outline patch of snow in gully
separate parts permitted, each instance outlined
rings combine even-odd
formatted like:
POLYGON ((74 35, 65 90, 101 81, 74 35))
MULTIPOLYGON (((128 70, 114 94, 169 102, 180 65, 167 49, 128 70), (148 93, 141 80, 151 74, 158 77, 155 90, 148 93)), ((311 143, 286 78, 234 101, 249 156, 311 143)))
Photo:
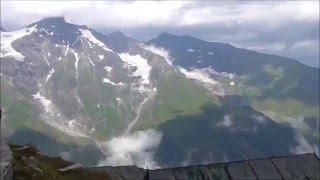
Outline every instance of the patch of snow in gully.
POLYGON ((144 88, 144 85, 149 85, 150 83, 149 78, 151 71, 152 68, 148 63, 147 59, 142 58, 140 55, 131 55, 127 53, 121 53, 119 55, 122 60, 130 66, 132 66, 136 67, 136 69, 133 73, 133 75, 138 77, 140 76, 142 80, 139 89, 142 93, 143 92, 151 90, 149 89, 144 88))

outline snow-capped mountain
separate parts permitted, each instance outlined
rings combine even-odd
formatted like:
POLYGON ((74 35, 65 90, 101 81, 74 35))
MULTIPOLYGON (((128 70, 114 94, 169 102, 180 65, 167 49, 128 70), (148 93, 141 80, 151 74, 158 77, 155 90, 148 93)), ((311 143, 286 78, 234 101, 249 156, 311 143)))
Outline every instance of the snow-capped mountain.
POLYGON ((48 18, 28 26, 18 31, 1 33, 2 41, 1 40, 2 73, 10 77, 14 87, 24 88, 28 94, 25 98, 34 100, 43 112, 42 117, 47 122, 67 132, 80 134, 84 136, 95 132, 96 128, 105 126, 110 119, 99 115, 99 111, 104 111, 106 107, 123 111, 122 116, 116 124, 127 124, 135 116, 143 101, 147 101, 156 91, 156 81, 152 78, 153 74, 168 68, 164 63, 151 63, 155 61, 162 61, 161 57, 154 54, 144 49, 137 43, 123 42, 128 43, 120 47, 117 43, 112 44, 115 40, 130 39, 116 33, 105 36, 85 26, 79 26, 65 22, 63 18, 48 18), (91 107, 91 111, 86 110, 91 107))
POLYGON ((319 91, 313 90, 315 82, 314 75, 320 70, 304 66, 296 62, 277 57, 240 49, 221 43, 211 43, 186 36, 180 37, 165 33, 154 39, 144 43, 126 36, 120 32, 102 34, 86 26, 69 23, 60 17, 42 19, 17 31, 7 32, 1 31, 1 103, 4 114, 2 132, 9 141, 16 143, 33 143, 46 153, 57 155, 89 165, 101 164, 122 165, 135 164, 152 167, 171 165, 199 163, 206 159, 217 161, 225 159, 236 159, 243 156, 260 156, 310 150, 316 139, 313 134, 318 132, 310 124, 319 122, 318 109, 319 105, 314 102, 314 98, 319 95, 319 91), (282 135, 273 146, 267 148, 263 145, 269 140, 263 137, 271 138, 282 135), (289 110, 273 109, 280 106, 289 110), (232 143, 233 138, 242 143, 232 143), (239 153, 229 150, 239 148, 239 153), (306 97, 301 99, 300 93, 304 93, 306 97), (304 82, 308 77, 311 82, 304 82))

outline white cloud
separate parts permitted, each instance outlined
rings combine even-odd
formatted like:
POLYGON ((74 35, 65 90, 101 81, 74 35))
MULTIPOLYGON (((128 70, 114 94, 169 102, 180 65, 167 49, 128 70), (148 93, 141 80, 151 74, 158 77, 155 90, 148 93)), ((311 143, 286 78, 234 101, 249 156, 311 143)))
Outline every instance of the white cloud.
POLYGON ((253 115, 252 118, 260 123, 264 124, 267 123, 267 120, 264 116, 260 115, 253 115))
POLYGON ((290 152, 294 154, 297 154, 310 153, 314 152, 314 147, 308 143, 306 139, 304 138, 302 134, 298 133, 295 138, 296 142, 298 143, 297 145, 290 148, 290 152))
POLYGON ((259 2, 247 4, 244 4, 239 7, 240 14, 239 15, 240 23, 245 21, 246 22, 254 22, 264 25, 260 27, 263 28, 267 31, 276 27, 287 21, 306 19, 319 19, 319 13, 318 9, 320 3, 316 1, 287 1, 285 2, 269 2, 263 3, 259 2))
POLYGON ((218 127, 224 126, 225 127, 230 127, 233 123, 232 116, 227 114, 228 115, 225 115, 222 121, 218 123, 217 124, 218 127))
POLYGON ((173 26, 221 23, 225 24, 251 22, 263 24, 261 28, 265 28, 267 24, 271 28, 292 19, 319 19, 319 1, 299 1, 277 2, 252 2, 248 3, 214 2, 171 1, 147 1, 121 2, 87 1, 3 1, 1 9, 1 22, 5 24, 14 21, 21 26, 32 22, 47 16, 58 16, 63 15, 72 22, 83 24, 87 24, 91 26, 103 26, 107 28, 111 26, 124 27, 134 27, 150 25, 158 26, 161 25, 169 25, 173 26))
POLYGON ((179 23, 181 25, 195 25, 203 23, 209 24, 226 24, 226 25, 235 23, 239 24, 244 23, 257 23, 262 25, 261 28, 267 30, 293 19, 297 20, 306 19, 319 19, 319 1, 288 1, 286 2, 263 2, 265 3, 258 2, 242 3, 236 2, 238 3, 213 2, 209 4, 209 6, 207 2, 201 2, 207 5, 188 9, 189 10, 184 11, 183 15, 179 23), (268 29, 264 28, 268 27, 268 29))
POLYGON ((112 166, 127 165, 136 165, 140 167, 152 169, 159 167, 153 157, 157 149, 157 148, 161 141, 162 133, 152 129, 144 131, 139 131, 127 136, 114 137, 109 141, 102 144, 108 154, 106 160, 100 163, 101 166, 106 165, 112 166))
POLYGON ((170 56, 170 52, 166 49, 162 47, 157 47, 154 45, 148 45, 147 47, 147 45, 143 47, 145 49, 150 51, 163 57, 164 57, 164 58, 169 65, 172 65, 172 58, 170 56))
POLYGON ((3 1, 1 9, 1 21, 5 24, 10 23, 10 21, 14 21, 18 25, 22 26, 48 16, 65 16, 68 21, 75 23, 86 24, 90 26, 106 27, 115 26, 119 27, 138 26, 152 24, 166 24, 171 22, 175 11, 188 2, 172 1, 157 2, 153 1, 118 2, 90 1, 67 1, 69 2, 56 1, 3 1), (20 17, 17 19, 17 15, 20 17))

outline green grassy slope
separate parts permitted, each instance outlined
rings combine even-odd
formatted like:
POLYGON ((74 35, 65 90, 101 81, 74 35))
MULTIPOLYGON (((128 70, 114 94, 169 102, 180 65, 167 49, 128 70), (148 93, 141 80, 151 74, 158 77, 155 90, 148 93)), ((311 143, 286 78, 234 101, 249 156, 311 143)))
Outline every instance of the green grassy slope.
POLYGON ((201 105, 207 102, 213 102, 217 104, 219 103, 218 99, 217 99, 204 88, 200 86, 195 84, 190 80, 185 78, 181 75, 173 71, 171 71, 166 73, 163 77, 158 83, 158 91, 154 99, 150 103, 146 105, 145 109, 135 128, 138 129, 143 129, 155 127, 159 124, 166 121, 171 119, 178 115, 188 115, 195 114, 201 112, 201 105))

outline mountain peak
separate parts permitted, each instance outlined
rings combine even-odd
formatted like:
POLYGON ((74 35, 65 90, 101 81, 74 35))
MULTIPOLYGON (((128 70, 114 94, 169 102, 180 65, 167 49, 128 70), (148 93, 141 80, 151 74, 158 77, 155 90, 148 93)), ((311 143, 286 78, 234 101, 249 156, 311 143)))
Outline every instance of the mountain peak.
POLYGON ((75 29, 79 28, 84 29, 88 29, 88 27, 84 25, 79 25, 70 23, 65 20, 65 17, 61 16, 57 16, 53 17, 48 17, 44 18, 37 22, 31 24, 27 27, 31 27, 36 26, 39 30, 40 28, 49 29, 60 29, 63 31, 67 29, 68 28, 75 29))
POLYGON ((61 16, 57 16, 53 17, 47 17, 42 19, 41 21, 46 21, 49 22, 47 21, 52 22, 66 22, 65 19, 65 17, 61 16))
POLYGON ((158 36, 146 42, 148 44, 156 44, 161 42, 163 43, 165 42, 171 44, 178 44, 179 47, 183 47, 185 48, 191 44, 195 45, 204 46, 202 45, 208 46, 212 46, 224 48, 229 48, 233 47, 232 45, 227 43, 213 42, 204 40, 187 34, 183 35, 179 35, 171 34, 167 32, 163 32, 165 33, 162 33, 158 36))
POLYGON ((28 28, 35 27, 38 31, 38 33, 41 33, 47 35, 53 36, 55 38, 53 38, 56 43, 63 42, 67 42, 71 43, 71 42, 75 43, 80 33, 79 29, 89 29, 87 26, 74 24, 67 22, 63 16, 57 16, 55 17, 47 17, 42 19, 27 26, 28 28))
POLYGON ((157 38, 160 38, 169 37, 176 36, 167 32, 164 32, 160 34, 160 36, 159 34, 157 38))
POLYGON ((113 46, 114 49, 119 52, 123 52, 128 50, 128 48, 137 42, 136 40, 123 34, 121 31, 116 31, 109 34, 109 39, 108 39, 113 46))
POLYGON ((126 36, 120 31, 116 31, 114 32, 113 32, 109 34, 111 37, 118 38, 127 38, 127 36, 126 36))
POLYGON ((59 16, 55 17, 47 17, 40 20, 36 22, 29 25, 28 27, 31 27, 36 25, 38 27, 51 26, 49 25, 53 26, 58 25, 67 24, 67 22, 66 22, 64 17, 62 16, 59 16))
POLYGON ((174 38, 187 39, 202 40, 200 39, 199 39, 190 35, 186 34, 187 35, 177 35, 166 32, 161 33, 158 37, 159 38, 174 38))

